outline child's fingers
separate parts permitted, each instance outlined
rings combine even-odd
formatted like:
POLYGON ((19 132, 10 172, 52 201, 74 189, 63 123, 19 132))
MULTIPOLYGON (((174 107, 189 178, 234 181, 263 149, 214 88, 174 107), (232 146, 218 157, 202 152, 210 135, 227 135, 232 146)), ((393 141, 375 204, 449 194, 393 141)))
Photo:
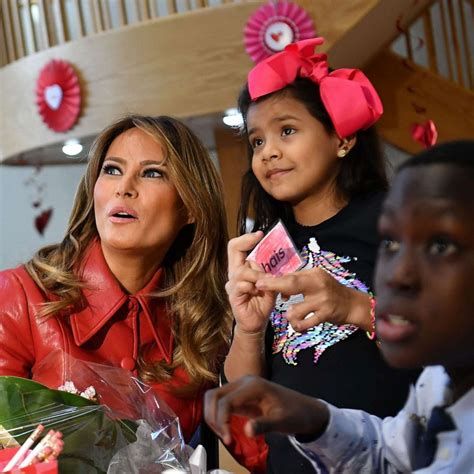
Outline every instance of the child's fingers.
POLYGON ((311 311, 304 316, 303 319, 290 319, 288 316, 288 320, 293 329, 298 332, 303 332, 323 322, 320 316, 311 311))
POLYGON ((246 435, 252 437, 259 435, 263 435, 267 433, 281 431, 285 432, 284 425, 282 428, 282 419, 269 415, 264 415, 266 416, 257 417, 249 421, 244 428, 246 435))
POLYGON ((258 271, 260 275, 265 275, 265 274, 260 265, 256 262, 252 260, 247 260, 247 261, 249 265, 253 270, 258 271))
POLYGON ((305 295, 312 293, 315 294, 329 287, 334 278, 324 270, 317 267, 313 269, 290 273, 280 276, 272 276, 272 278, 261 277, 256 283, 257 288, 281 293, 286 298, 292 295, 300 294, 301 293, 305 295))
POLYGON ((217 404, 218 396, 218 389, 212 389, 206 391, 204 395, 204 417, 206 422, 217 435, 221 436, 221 432, 220 427, 217 426, 216 421, 217 404))
POLYGON ((241 281, 233 285, 232 289, 227 292, 229 297, 238 297, 248 295, 254 296, 259 294, 261 292, 255 287, 254 283, 246 281, 241 281))
MULTIPOLYGON (((252 376, 246 376, 230 384, 228 384, 220 388, 217 394, 218 399, 216 404, 216 408, 214 422, 223 434, 226 434, 224 427, 226 427, 230 434, 229 425, 230 418, 232 414, 236 414, 246 416, 252 419, 262 415, 261 404, 261 400, 265 395, 265 386, 266 382, 261 378, 252 376)), ((251 436, 253 434, 252 425, 245 428, 251 436)))
POLYGON ((320 306, 315 298, 308 297, 301 302, 290 305, 288 309, 286 314, 287 318, 292 324, 303 320, 308 317, 314 316, 315 314, 320 312, 320 306))
POLYGON ((207 423, 222 439, 226 445, 231 442, 230 421, 232 414, 241 414, 251 416, 257 407, 257 403, 253 403, 257 395, 255 385, 252 381, 253 377, 248 376, 240 379, 232 383, 227 384, 219 388, 209 390, 205 393, 204 400, 204 416, 207 423))
POLYGON ((242 266, 234 271, 229 280, 226 284, 226 288, 228 292, 232 292, 235 287, 242 282, 249 282, 254 286, 261 276, 261 272, 253 269, 247 266, 242 266))
POLYGON ((258 232, 246 234, 236 238, 231 239, 228 244, 228 251, 229 279, 234 270, 242 265, 245 261, 249 251, 262 239, 263 235, 263 231, 258 231, 258 232))
POLYGON ((206 422, 217 435, 222 438, 223 442, 228 445, 231 441, 231 436, 229 424, 230 416, 228 409, 219 403, 220 399, 230 390, 232 390, 232 384, 227 384, 220 388, 208 390, 205 394, 204 399, 204 417, 206 422), (225 413, 220 413, 220 410, 226 410, 225 413))
POLYGON ((293 273, 288 275, 278 276, 273 276, 269 277, 265 275, 258 279, 256 283, 256 287, 261 290, 277 292, 287 296, 297 294, 302 292, 301 289, 303 285, 302 280, 299 275, 293 273))

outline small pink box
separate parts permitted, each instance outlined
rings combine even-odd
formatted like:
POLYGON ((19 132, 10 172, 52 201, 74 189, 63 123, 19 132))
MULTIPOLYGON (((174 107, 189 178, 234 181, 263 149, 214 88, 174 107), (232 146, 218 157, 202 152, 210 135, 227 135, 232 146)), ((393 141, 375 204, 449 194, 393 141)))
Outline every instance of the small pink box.
POLYGON ((305 264, 293 242, 286 228, 280 219, 275 226, 268 232, 247 257, 247 260, 256 262, 266 273, 270 273, 274 275, 281 275, 299 270, 305 264))

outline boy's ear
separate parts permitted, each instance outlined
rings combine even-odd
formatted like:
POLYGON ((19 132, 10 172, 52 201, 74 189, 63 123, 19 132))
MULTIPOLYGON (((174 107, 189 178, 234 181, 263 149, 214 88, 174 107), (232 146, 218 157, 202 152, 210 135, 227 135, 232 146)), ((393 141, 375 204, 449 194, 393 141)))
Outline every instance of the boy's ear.
POLYGON ((357 140, 357 138, 355 134, 354 134, 339 140, 337 155, 340 158, 344 158, 351 150, 355 145, 357 140))

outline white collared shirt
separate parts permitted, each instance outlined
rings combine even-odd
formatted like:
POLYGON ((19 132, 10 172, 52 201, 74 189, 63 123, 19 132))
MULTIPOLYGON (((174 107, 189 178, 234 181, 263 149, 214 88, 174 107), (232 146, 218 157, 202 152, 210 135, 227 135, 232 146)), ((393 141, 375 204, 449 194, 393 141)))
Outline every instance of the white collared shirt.
POLYGON ((326 431, 315 441, 308 443, 299 443, 294 437, 290 437, 291 443, 312 462, 316 472, 326 473, 406 473, 415 472, 419 474, 437 473, 474 474, 474 388, 470 389, 466 394, 446 409, 453 419, 456 430, 438 433, 438 444, 433 463, 428 467, 415 471, 411 468, 414 457, 415 441, 420 423, 425 424, 429 418, 433 407, 449 405, 451 401, 451 393, 448 387, 450 379, 442 366, 435 366, 424 369, 415 386, 411 388, 407 403, 396 416, 382 419, 359 410, 339 409, 329 404, 330 418, 326 431))

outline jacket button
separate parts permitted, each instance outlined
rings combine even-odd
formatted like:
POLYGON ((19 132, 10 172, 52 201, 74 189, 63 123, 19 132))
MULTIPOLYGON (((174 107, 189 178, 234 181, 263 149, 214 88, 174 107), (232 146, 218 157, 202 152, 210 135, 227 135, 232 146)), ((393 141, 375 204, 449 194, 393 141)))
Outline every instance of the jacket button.
POLYGON ((126 370, 131 371, 135 368, 135 360, 131 357, 124 357, 121 362, 121 367, 126 370))
POLYGON ((131 311, 137 311, 138 307, 138 303, 137 300, 132 297, 129 300, 128 305, 128 309, 131 311))

